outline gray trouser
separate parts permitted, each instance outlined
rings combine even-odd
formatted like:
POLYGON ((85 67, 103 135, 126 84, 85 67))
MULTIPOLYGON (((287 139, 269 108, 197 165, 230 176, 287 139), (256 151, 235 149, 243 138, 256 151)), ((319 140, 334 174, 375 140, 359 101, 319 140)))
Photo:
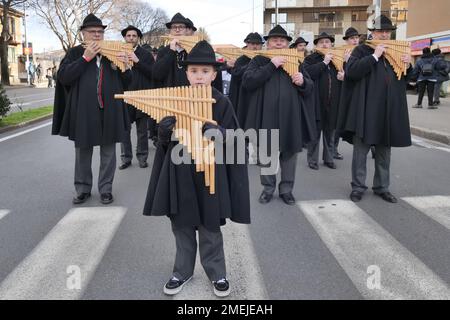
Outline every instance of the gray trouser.
MULTIPOLYGON (((75 188, 78 194, 91 192, 92 188, 92 161, 93 147, 87 148, 76 148, 75 153, 76 153, 75 162, 75 175, 74 180, 75 188)), ((116 166, 116 145, 114 144, 100 146, 100 167, 98 181, 98 187, 100 194, 108 193, 112 193, 112 187, 116 166)))
POLYGON ((334 137, 333 152, 333 156, 337 156, 338 152, 338 148, 340 140, 340 131, 336 130, 334 132, 334 137))
MULTIPOLYGON (((365 184, 367 172, 366 163, 367 165, 367 155, 371 147, 371 146, 363 143, 359 137, 354 136, 353 143, 352 180, 351 184, 353 191, 363 192, 367 190, 367 186, 365 184)), ((391 147, 387 147, 382 145, 375 145, 375 172, 373 182, 373 190, 377 193, 389 192, 390 178, 390 169, 391 147)))
POLYGON ((443 82, 439 82, 439 81, 435 83, 434 90, 434 97, 433 101, 437 102, 440 101, 440 93, 443 82))
POLYGON ((322 129, 318 129, 317 132, 316 140, 312 141, 308 144, 308 150, 307 159, 309 164, 318 164, 319 154, 320 137, 322 132, 323 140, 323 156, 322 158, 325 163, 330 163, 334 162, 333 157, 334 159, 334 150, 335 130, 330 130, 326 128, 322 129))
MULTIPOLYGON (((149 150, 148 141, 148 120, 146 116, 142 118, 136 119, 137 142, 136 151, 136 156, 139 162, 146 162, 148 157, 149 150)), ((126 137, 127 135, 127 140, 123 143, 121 143, 121 159, 123 163, 131 162, 133 157, 131 137, 131 131, 128 131, 126 137)))
MULTIPOLYGON (((284 194, 291 193, 293 189, 294 185, 296 172, 297 162, 297 153, 293 154, 289 153, 281 152, 279 158, 279 166, 281 170, 281 181, 279 184, 279 195, 284 194)), ((264 187, 264 192, 271 194, 275 193, 277 179, 276 175, 264 175, 260 174, 261 182, 264 187)))
MULTIPOLYGON (((199 243, 200 261, 210 281, 217 281, 226 277, 226 272, 225 259, 223 245, 223 239, 221 231, 216 232, 212 232, 202 226, 198 226, 199 243)), ((172 223, 172 230, 175 237, 176 245, 176 256, 173 271, 173 276, 183 280, 192 276, 194 272, 197 250, 197 244, 196 231, 195 227, 179 227, 172 223)))

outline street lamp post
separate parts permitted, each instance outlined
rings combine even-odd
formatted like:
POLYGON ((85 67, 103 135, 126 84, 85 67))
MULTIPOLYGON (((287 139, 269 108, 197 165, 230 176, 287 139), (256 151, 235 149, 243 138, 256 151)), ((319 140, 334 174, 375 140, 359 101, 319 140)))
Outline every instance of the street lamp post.
POLYGON ((27 36, 26 17, 26 10, 25 1, 23 6, 24 14, 24 29, 25 45, 25 49, 24 47, 26 58, 25 69, 27 76, 27 82, 30 86, 29 62, 30 64, 29 57, 29 52, 27 36))

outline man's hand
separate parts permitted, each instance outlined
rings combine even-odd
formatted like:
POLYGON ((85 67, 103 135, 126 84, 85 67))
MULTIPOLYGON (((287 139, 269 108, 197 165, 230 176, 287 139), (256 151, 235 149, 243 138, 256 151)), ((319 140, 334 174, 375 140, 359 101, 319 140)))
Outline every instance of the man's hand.
POLYGON ((89 44, 86 48, 83 55, 89 61, 96 57, 97 54, 100 53, 101 49, 99 43, 93 41, 89 43, 89 44))
POLYGON ((344 56, 345 62, 348 62, 351 56, 352 51, 348 49, 346 50, 345 51, 344 56))
POLYGON ((179 40, 177 39, 173 39, 170 43, 170 49, 174 51, 178 51, 176 50, 180 47, 179 44, 179 40))
POLYGON ((117 57, 118 61, 119 61, 125 64, 125 66, 128 70, 129 66, 129 58, 127 53, 125 52, 119 52, 116 57, 117 57))
POLYGON ((402 59, 401 57, 402 62, 404 62, 406 64, 410 65, 412 60, 411 56, 409 55, 402 55, 402 59))
POLYGON ((325 55, 324 58, 324 62, 326 65, 330 65, 328 64, 332 61, 333 55, 332 53, 329 53, 325 55))
POLYGON ((345 76, 345 72, 344 71, 340 71, 339 73, 338 71, 337 78, 339 81, 344 81, 345 76))
POLYGON ((302 86, 304 83, 304 77, 302 73, 299 72, 297 73, 292 76, 292 80, 294 84, 298 86, 302 86))
POLYGON ((379 45, 375 48, 375 52, 374 53, 377 58, 379 58, 386 52, 386 48, 383 44, 379 45))
POLYGON ((236 60, 232 59, 228 60, 227 61, 227 66, 230 68, 234 68, 236 60))
POLYGON ((128 59, 129 61, 133 61, 134 63, 138 63, 139 61, 139 59, 134 52, 133 53, 129 53, 128 55, 128 59))
POLYGON ((283 65, 287 62, 287 59, 283 57, 278 56, 273 58, 272 57, 271 61, 276 67, 277 68, 278 68, 283 65))

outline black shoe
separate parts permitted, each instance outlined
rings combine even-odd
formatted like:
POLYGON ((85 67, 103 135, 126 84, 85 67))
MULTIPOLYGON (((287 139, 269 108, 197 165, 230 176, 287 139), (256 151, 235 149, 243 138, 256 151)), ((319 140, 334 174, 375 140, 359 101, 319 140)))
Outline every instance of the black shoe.
POLYGON ((262 204, 266 204, 270 202, 272 200, 273 196, 272 194, 266 193, 264 190, 260 196, 259 201, 262 204))
POLYGON ((293 193, 288 193, 284 194, 280 194, 280 198, 288 205, 292 205, 291 206, 296 204, 296 201, 292 194, 293 193))
POLYGON ((175 277, 172 277, 165 285, 163 291, 166 295, 175 295, 179 293, 183 288, 186 283, 192 278, 192 276, 187 279, 183 280, 180 280, 175 277))
POLYGON ((104 193, 106 194, 101 194, 101 203, 105 205, 112 203, 114 201, 113 198, 112 194, 110 193, 104 193))
POLYGON ((139 165, 140 168, 147 168, 148 167, 148 163, 146 161, 144 162, 140 162, 139 165))
POLYGON ((84 203, 90 198, 91 194, 92 193, 82 193, 73 198, 73 204, 77 204, 76 205, 84 203))
POLYGON ((438 109, 438 107, 433 104, 434 105, 429 106, 428 109, 438 109))
POLYGON ((309 163, 308 165, 310 169, 315 170, 319 170, 319 167, 317 163, 309 163))
POLYGON ((413 108, 422 108, 422 105, 417 104, 413 106, 411 107, 413 108))
POLYGON ((383 193, 375 193, 376 195, 380 197, 385 201, 391 203, 397 203, 398 201, 396 197, 394 196, 389 192, 385 192, 383 193))
POLYGON ((362 200, 363 194, 362 192, 356 191, 352 191, 350 195, 350 197, 351 201, 356 202, 354 203, 359 202, 362 200))
POLYGON ((344 158, 341 154, 337 152, 334 156, 334 159, 341 160, 345 159, 344 158))
POLYGON ((433 102, 433 105, 436 106, 440 105, 440 101, 437 101, 433 102))
POLYGON ((214 281, 213 284, 214 294, 219 297, 227 297, 230 293, 230 288, 228 280, 224 278, 225 279, 217 280, 219 281, 214 281))
POLYGON ((119 170, 123 170, 126 169, 131 166, 131 162, 127 162, 123 163, 121 166, 120 164, 119 170))
POLYGON ((335 163, 333 162, 325 162, 324 165, 331 169, 337 169, 337 167, 335 163))

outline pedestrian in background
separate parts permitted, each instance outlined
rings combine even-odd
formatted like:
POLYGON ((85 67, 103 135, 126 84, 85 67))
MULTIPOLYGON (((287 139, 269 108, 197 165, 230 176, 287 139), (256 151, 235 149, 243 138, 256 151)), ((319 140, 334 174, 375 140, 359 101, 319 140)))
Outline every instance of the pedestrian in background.
POLYGON ((450 80, 449 74, 450 70, 450 62, 446 61, 444 56, 439 48, 432 50, 432 53, 436 60, 436 81, 434 89, 434 96, 433 105, 435 106, 440 105, 440 95, 443 82, 450 80))
POLYGON ((437 109, 437 107, 433 105, 434 87, 437 81, 437 75, 436 64, 437 60, 431 52, 430 47, 423 48, 423 55, 417 62, 415 67, 413 71, 413 77, 417 77, 418 93, 418 100, 417 104, 412 107, 415 108, 422 108, 422 103, 425 91, 427 89, 428 97, 428 109, 437 109))

